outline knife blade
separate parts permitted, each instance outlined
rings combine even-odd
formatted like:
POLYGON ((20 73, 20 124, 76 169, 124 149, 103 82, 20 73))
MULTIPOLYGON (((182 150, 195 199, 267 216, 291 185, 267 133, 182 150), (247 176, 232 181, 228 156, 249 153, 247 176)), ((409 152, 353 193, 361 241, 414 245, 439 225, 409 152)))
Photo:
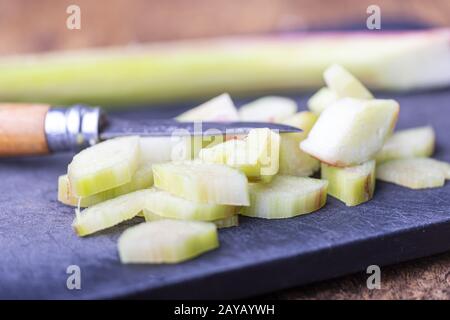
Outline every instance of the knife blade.
POLYGON ((259 122, 179 122, 175 120, 168 119, 158 120, 127 120, 110 117, 106 125, 101 129, 99 139, 104 140, 124 136, 132 135, 147 136, 187 136, 191 135, 196 136, 201 135, 205 136, 218 135, 246 135, 251 129, 260 128, 267 128, 282 133, 302 132, 298 128, 282 124, 259 122))

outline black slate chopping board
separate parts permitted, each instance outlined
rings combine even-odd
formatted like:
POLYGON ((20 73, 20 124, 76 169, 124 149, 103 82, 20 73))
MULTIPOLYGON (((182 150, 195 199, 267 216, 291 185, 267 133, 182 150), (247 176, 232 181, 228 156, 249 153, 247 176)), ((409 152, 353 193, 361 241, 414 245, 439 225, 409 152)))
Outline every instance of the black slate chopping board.
MULTIPOLYGON (((64 154, 52 156, 16 159, 0 159, 0 298, 105 298, 128 297, 171 298, 241 298, 363 270, 370 264, 384 265, 450 250, 450 181, 442 188, 415 191, 379 181, 374 199, 366 204, 350 208, 329 196, 327 206, 319 212, 286 220, 263 220, 242 218, 240 227, 220 230, 221 247, 194 260, 177 265, 121 265, 118 259, 116 244, 117 238, 126 227, 141 221, 137 219, 120 226, 86 238, 78 238, 71 229, 74 210, 56 202, 57 177, 65 172, 72 155, 64 154), (81 290, 68 290, 66 286, 68 275, 66 271, 69 265, 79 265, 81 272, 81 290)), ((398 99, 401 106, 398 128, 432 124, 437 131, 437 147, 435 158, 450 161, 450 89, 441 91, 385 96, 398 99)), ((131 118, 174 116, 182 108, 156 109, 119 112, 120 116, 131 118)), ((297 97, 300 106, 304 106, 307 96, 297 97)))

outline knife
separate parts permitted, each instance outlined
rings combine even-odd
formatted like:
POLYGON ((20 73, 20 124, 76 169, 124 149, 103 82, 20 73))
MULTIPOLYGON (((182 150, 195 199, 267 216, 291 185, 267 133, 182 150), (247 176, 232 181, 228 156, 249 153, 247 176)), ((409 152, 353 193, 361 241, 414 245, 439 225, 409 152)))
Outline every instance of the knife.
POLYGON ((147 120, 133 121, 112 117, 107 117, 100 107, 92 107, 81 105, 75 105, 67 108, 53 107, 43 104, 0 104, 0 156, 38 155, 66 151, 78 151, 104 140, 127 135, 152 136, 193 135, 242 135, 254 128, 268 128, 282 133, 295 132, 301 132, 300 129, 290 126, 272 123, 256 122, 179 122, 175 120, 147 120))

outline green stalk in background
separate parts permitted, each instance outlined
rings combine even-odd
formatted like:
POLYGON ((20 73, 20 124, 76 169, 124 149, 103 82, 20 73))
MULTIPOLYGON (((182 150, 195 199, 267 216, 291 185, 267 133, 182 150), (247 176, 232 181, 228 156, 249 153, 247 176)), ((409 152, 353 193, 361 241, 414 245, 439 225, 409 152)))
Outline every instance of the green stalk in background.
POLYGON ((108 106, 170 102, 212 96, 225 92, 236 95, 269 91, 311 89, 323 86, 322 71, 333 63, 341 64, 372 89, 405 90, 447 86, 450 82, 450 30, 436 30, 403 33, 336 33, 275 37, 245 37, 187 41, 119 48, 112 48, 22 56, 0 57, 0 101, 25 101, 58 104, 84 103, 108 106))

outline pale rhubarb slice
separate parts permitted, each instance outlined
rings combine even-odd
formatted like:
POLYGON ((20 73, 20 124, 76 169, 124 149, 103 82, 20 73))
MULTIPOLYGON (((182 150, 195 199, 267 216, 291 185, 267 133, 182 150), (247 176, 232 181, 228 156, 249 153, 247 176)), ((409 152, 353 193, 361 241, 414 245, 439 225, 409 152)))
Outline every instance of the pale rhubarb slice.
POLYGON ((324 110, 310 132, 306 140, 302 141, 300 145, 302 150, 325 163, 335 166, 343 167, 357 165, 370 160, 382 147, 385 141, 392 131, 396 123, 399 111, 399 106, 397 102, 393 100, 361 100, 350 98, 346 98, 340 100, 324 110))
POLYGON ((235 214, 237 210, 232 206, 194 202, 173 195, 165 191, 153 189, 153 192, 148 194, 146 199, 145 208, 146 210, 165 218, 169 218, 185 220, 195 220, 210 221, 225 218, 235 214))
POLYGON ((237 215, 233 215, 225 218, 212 221, 216 226, 218 228, 222 229, 224 228, 235 227, 239 226, 239 216, 237 215))
POLYGON ((342 168, 330 166, 322 162, 321 171, 321 178, 326 180, 329 182, 328 189, 328 194, 344 202, 348 206, 355 206, 370 200, 373 196, 375 185, 375 170, 376 164, 374 160, 371 160, 367 162, 356 166, 342 168))
POLYGON ((70 189, 73 194, 79 197, 89 196, 127 183, 131 181, 134 174, 138 167, 139 162, 140 150, 139 137, 133 136, 113 139, 102 142, 86 149, 75 155, 68 167, 68 176, 70 183, 70 189))
POLYGON ((299 128, 303 130, 303 132, 297 133, 284 133, 280 134, 281 140, 280 138, 279 174, 285 175, 304 176, 309 176, 311 175, 320 168, 320 162, 300 149, 299 143, 304 140, 315 123, 318 117, 314 113, 306 111, 298 113, 282 122, 284 124, 290 125, 299 128))
POLYGON ((327 87, 323 87, 312 96, 308 99, 307 105, 310 110, 316 114, 319 114, 329 106, 335 102, 339 99, 338 95, 327 87))
POLYGON ((197 202, 228 205, 249 205, 248 190, 248 181, 245 175, 238 170, 225 165, 200 162, 198 161, 186 161, 180 162, 157 164, 153 165, 154 183, 157 188, 167 191, 172 194, 188 200, 197 202))
MULTIPOLYGON (((237 226, 239 225, 239 221, 237 213, 229 216, 222 218, 214 220, 203 220, 193 219, 190 221, 206 221, 211 222, 215 224, 217 228, 225 228, 237 226)), ((173 217, 165 217, 157 214, 148 209, 144 209, 143 211, 143 215, 146 221, 148 222, 162 220, 166 219, 187 220, 191 220, 189 219, 185 219, 185 217, 180 215, 177 215, 173 217)))
POLYGON ((306 111, 301 111, 291 116, 286 118, 282 121, 280 123, 296 127, 302 129, 304 133, 308 134, 309 133, 316 122, 319 116, 312 112, 306 111))
POLYGON ((210 250, 217 248, 219 244, 216 226, 212 223, 197 221, 192 221, 172 220, 168 219, 143 223, 125 230, 118 240, 118 246, 119 256, 122 263, 178 263, 190 259, 210 250))
POLYGON ((239 118, 237 110, 231 98, 228 93, 224 93, 202 104, 183 113, 176 117, 176 120, 181 121, 216 121, 214 122, 223 121, 238 121, 239 118))
POLYGON ((346 98, 346 97, 362 99, 371 99, 374 97, 367 88, 355 77, 351 73, 341 66, 337 64, 334 64, 326 69, 324 72, 324 78, 328 88, 336 94, 340 98, 346 98))
POLYGON ((184 148, 186 151, 185 156, 180 156, 173 158, 173 161, 190 160, 194 160, 198 158, 199 154, 202 149, 212 147, 219 144, 223 143, 226 139, 225 135, 203 135, 205 136, 197 135, 199 136, 184 137, 184 148))
POLYGON ((80 236, 85 236, 114 226, 124 221, 129 220, 138 215, 143 209, 145 205, 145 199, 152 191, 148 189, 144 189, 130 193, 99 203, 84 210, 80 213, 77 213, 72 225, 76 233, 80 236))
POLYGON ((58 201, 64 204, 72 206, 88 207, 96 204, 116 197, 125 194, 138 190, 148 188, 153 185, 153 178, 152 165, 150 164, 141 165, 134 174, 131 181, 125 184, 90 196, 78 198, 71 191, 68 176, 64 175, 60 176, 58 180, 58 201))
POLYGON ((240 170, 245 173, 250 181, 268 180, 278 172, 279 168, 279 159, 280 137, 277 133, 268 129, 263 128, 259 129, 252 129, 244 140, 233 139, 209 148, 202 149, 199 154, 199 158, 205 162, 210 163, 215 163, 224 164, 240 170))
POLYGON ((420 127, 397 131, 390 137, 386 141, 381 150, 377 153, 376 158, 377 162, 380 163, 385 161, 404 158, 421 157, 428 157, 433 154, 435 145, 435 134, 434 129, 430 126, 423 126, 425 127, 420 127))
POLYGON ((191 160, 195 159, 202 148, 211 147, 225 141, 225 137, 222 135, 186 136, 176 136, 176 135, 169 137, 140 137, 140 164, 151 164, 175 161, 191 160))
POLYGON ((385 162, 381 164, 377 167, 377 172, 376 177, 380 180, 392 183, 413 189, 418 189, 440 187, 444 185, 446 179, 450 179, 449 170, 449 165, 448 163, 429 158, 409 158, 407 159, 398 159, 385 162))
POLYGON ((289 98, 282 97, 276 96, 267 96, 258 99, 242 106, 241 107, 238 112, 241 121, 258 122, 277 122, 281 121, 290 116, 296 113, 297 109, 297 103, 293 100, 289 98))
POLYGON ((328 181, 310 178, 289 176, 278 175, 269 183, 253 183, 249 184, 250 201, 250 206, 241 208, 240 214, 247 216, 270 219, 287 218, 312 212, 317 210, 324 206, 326 202, 328 181))
POLYGON ((162 136, 164 137, 156 137, 146 136, 144 137, 140 137, 140 164, 151 164, 158 163, 169 162, 182 156, 187 152, 184 141, 185 137, 176 136, 170 137, 162 136))

